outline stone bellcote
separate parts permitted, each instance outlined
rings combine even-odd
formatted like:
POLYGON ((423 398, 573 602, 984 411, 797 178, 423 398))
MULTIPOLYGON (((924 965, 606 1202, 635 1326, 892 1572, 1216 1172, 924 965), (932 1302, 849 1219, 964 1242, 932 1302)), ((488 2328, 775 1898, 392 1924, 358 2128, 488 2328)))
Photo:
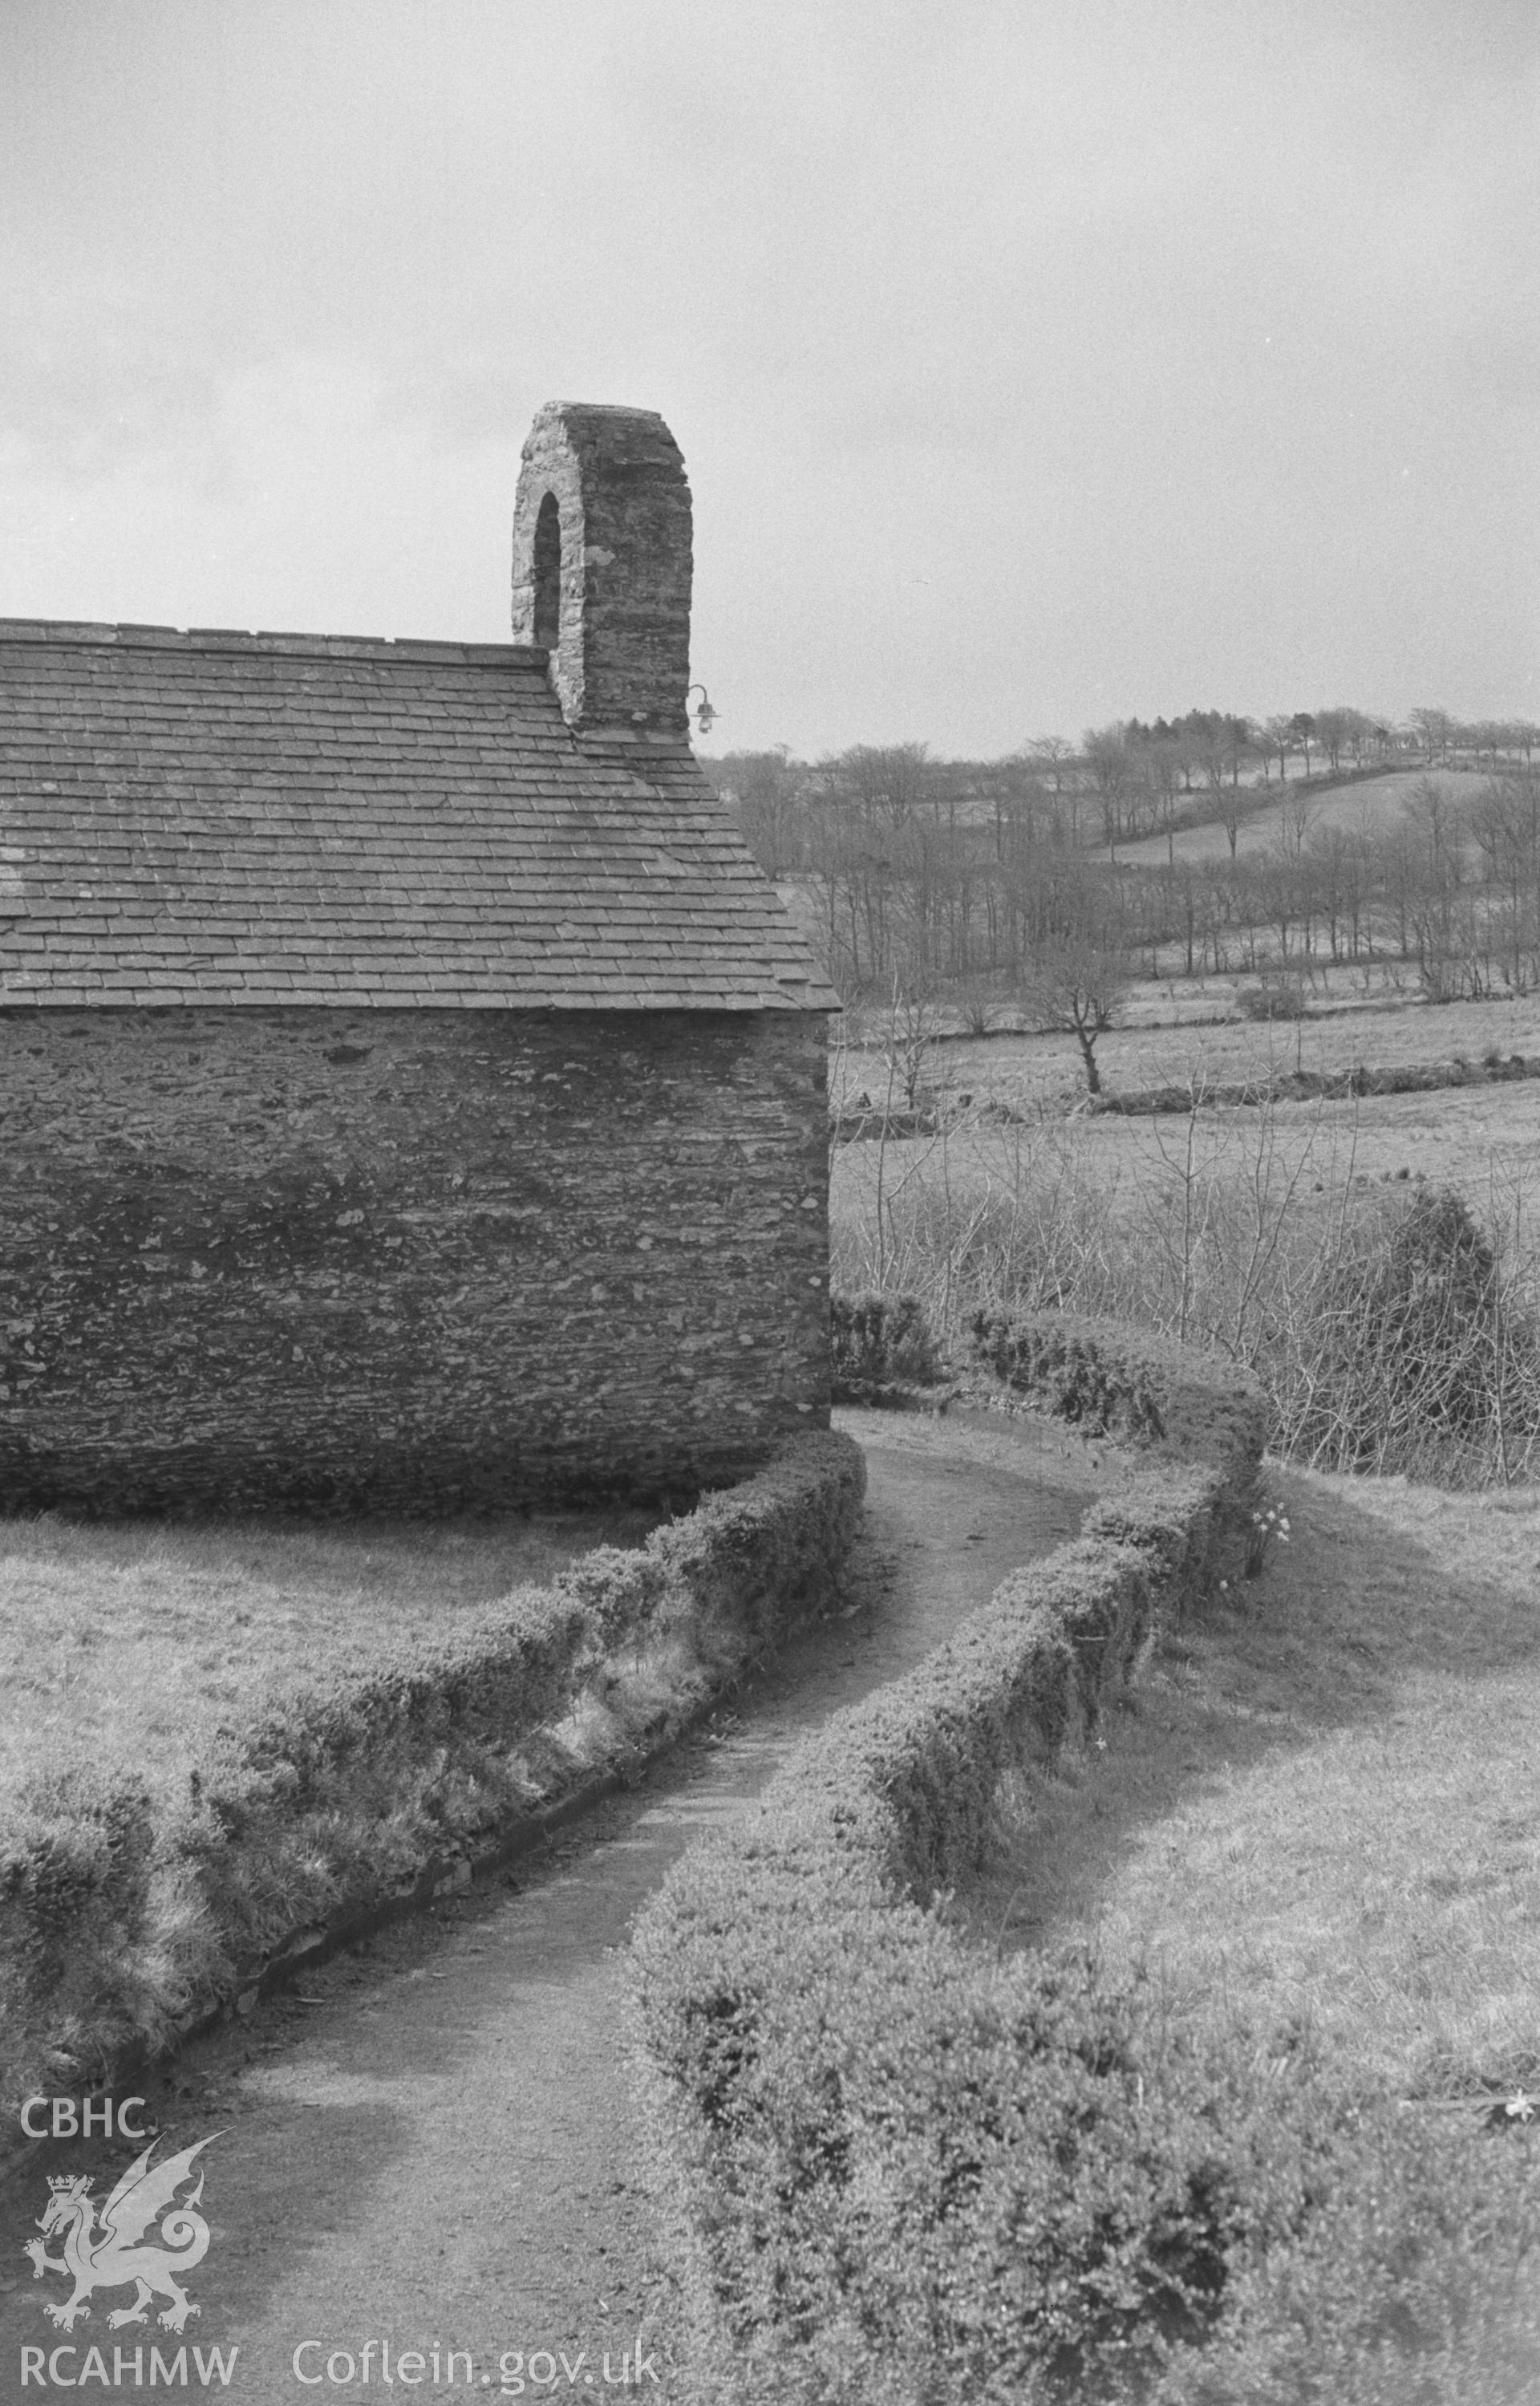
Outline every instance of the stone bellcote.
POLYGON ((626 727, 686 730, 693 512, 682 456, 663 419, 652 411, 554 402, 540 410, 524 447, 513 524, 513 640, 548 647, 552 678, 568 723, 576 729, 626 727))

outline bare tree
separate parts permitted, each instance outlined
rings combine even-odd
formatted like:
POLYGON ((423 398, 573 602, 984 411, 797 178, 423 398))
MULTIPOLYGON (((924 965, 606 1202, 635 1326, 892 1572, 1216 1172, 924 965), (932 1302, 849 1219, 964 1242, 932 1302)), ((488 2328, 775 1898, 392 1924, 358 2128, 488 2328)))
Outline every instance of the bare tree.
POLYGON ((1331 771, 1335 775, 1340 771, 1342 755, 1354 732, 1354 722, 1359 715, 1344 706, 1320 711, 1315 716, 1317 740, 1326 754, 1331 771))
MULTIPOLYGON (((1359 845, 1351 832, 1335 827, 1312 828, 1302 849, 1307 868, 1311 904, 1325 920, 1332 960, 1339 960, 1345 926, 1353 913, 1358 883, 1355 873, 1359 845)), ((1356 952, 1356 916, 1354 948, 1356 952)))
POLYGON ((1449 713, 1440 708, 1428 706, 1415 709, 1410 714, 1409 723, 1419 735, 1424 749, 1426 763, 1430 768, 1438 757, 1448 750, 1454 729, 1454 724, 1449 713))
POLYGON ((889 746, 855 745, 838 757, 834 765, 860 815, 866 820, 898 828, 919 810, 936 800, 936 779, 926 746, 917 742, 889 746))
POLYGON ((1044 944, 1035 952, 1023 983, 1023 1006, 1039 1027, 1074 1034, 1081 1048, 1089 1095, 1102 1092, 1095 1048, 1100 1036, 1116 1026, 1134 978, 1133 966, 1123 949, 1088 937, 1065 939, 1044 944))
POLYGON ((906 978, 895 971, 886 1047, 890 1096, 895 1082, 902 1085, 906 1109, 912 1112, 917 1109, 925 1069, 937 1031, 937 1012, 934 996, 922 977, 906 978))
POLYGON ((1215 788, 1215 798, 1220 822, 1226 835, 1231 861, 1236 857, 1239 827, 1243 816, 1243 806, 1239 788, 1233 786, 1226 788, 1220 786, 1215 788))
POLYGON ((1293 715, 1288 723, 1297 744, 1304 750, 1306 778, 1309 776, 1310 744, 1317 735, 1316 722, 1312 715, 1305 712, 1299 712, 1293 715))
POLYGON ((734 753, 703 764, 711 782, 734 811, 741 830, 766 873, 775 879, 800 863, 803 853, 806 771, 790 758, 788 747, 782 744, 763 753, 734 753))
POLYGON ((1072 760, 1074 748, 1067 739, 1057 735, 1045 735, 1026 740, 1023 752, 1038 764, 1041 774, 1050 782, 1055 797, 1060 794, 1067 765, 1072 760))
POLYGON ((1087 729, 1083 741, 1083 756, 1102 817, 1103 837, 1115 859, 1116 846, 1123 835, 1123 813, 1131 778, 1132 766, 1123 726, 1116 721, 1103 729, 1087 729))
POLYGON ((1180 764, 1175 746, 1166 741, 1151 747, 1146 765, 1146 775, 1153 799, 1153 814, 1157 828, 1166 836, 1167 866, 1174 866, 1174 844, 1180 796, 1180 764))
POLYGON ((1080 785, 1074 747, 1067 739, 1053 734, 1029 739, 1023 751, 1038 764, 1041 777, 1053 795, 1053 821, 1067 830, 1071 842, 1080 841, 1080 785))
POLYGON ((1287 780, 1287 762, 1290 753, 1298 748, 1298 739, 1292 721, 1287 715, 1277 715, 1269 717, 1259 729, 1259 743, 1265 743, 1264 758, 1270 754, 1278 758, 1281 783, 1287 780))

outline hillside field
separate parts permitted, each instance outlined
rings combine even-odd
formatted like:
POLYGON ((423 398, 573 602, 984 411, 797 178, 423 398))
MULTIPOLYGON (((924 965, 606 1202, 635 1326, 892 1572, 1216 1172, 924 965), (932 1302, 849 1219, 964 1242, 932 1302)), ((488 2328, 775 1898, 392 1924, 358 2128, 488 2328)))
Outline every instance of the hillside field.
MULTIPOLYGON (((1176 1085, 1261 1081, 1296 1069, 1345 1073, 1357 1067, 1392 1067, 1480 1061, 1489 1054, 1540 1058, 1540 994, 1522 998, 1435 1005, 1410 1000, 1311 1012, 1302 1022, 1222 1020, 1218 1024, 1131 1025, 1109 1031, 1098 1040, 1096 1055, 1104 1088, 1112 1096, 1176 1085)), ((926 1050, 920 1083, 939 1098, 1001 1104, 1030 1117, 1060 1113, 1084 1100, 1085 1083, 1078 1045, 1071 1035, 1001 1033, 981 1038, 950 1036, 926 1050)), ((862 1040, 836 1046, 830 1063, 830 1107, 849 1111, 863 1093, 880 1107, 889 1087, 883 1027, 873 1012, 863 1023, 862 1040)), ((1206 995, 1192 983, 1171 995, 1165 986, 1135 989, 1147 1008, 1228 1010, 1235 986, 1209 980, 1206 995)))
MULTIPOLYGON (((1273 785, 1241 787, 1243 815, 1237 833, 1236 856, 1275 850, 1283 835, 1293 841, 1297 818, 1307 812, 1310 831, 1378 831, 1394 819, 1422 784, 1431 781, 1446 798, 1458 802, 1476 796, 1491 782, 1487 771, 1409 768, 1358 784, 1303 795, 1273 785)), ((1217 820, 1176 831, 1172 843, 1177 862, 1223 862, 1230 857, 1228 837, 1222 823, 1217 820)), ((1166 835, 1160 834, 1117 846, 1119 865, 1155 868, 1165 865, 1169 857, 1166 835)), ((1104 846, 1097 856, 1109 857, 1104 846)))
MULTIPOLYGON (((1540 1170, 1540 1077, 1480 1080, 1403 1092, 1123 1112, 1085 1111, 1073 1063, 1038 1040, 940 1047, 979 1076, 938 1097, 934 1132, 897 1139, 849 1138, 832 1148, 830 1266, 837 1289, 913 1294, 953 1346, 976 1314, 1050 1309, 1133 1321, 1248 1362, 1268 1389, 1275 1444, 1319 1467, 1395 1470, 1458 1487, 1528 1479, 1540 1466, 1540 1236, 1533 1204, 1540 1170), (1447 1292, 1432 1352, 1405 1348, 1377 1318, 1377 1266, 1402 1260, 1401 1244, 1448 1243, 1461 1225, 1470 1228, 1469 1275, 1494 1256, 1505 1275, 1479 1308, 1447 1292)), ((1199 1089, 1206 1078, 1266 1080, 1269 1037, 1279 1072, 1293 1071, 1293 1029, 1247 1026, 1126 1034, 1112 1050, 1123 1092, 1199 1089)), ((1379 1023, 1412 1066, 1427 1066, 1433 1050, 1411 1041, 1408 1022, 1448 1032, 1457 1014, 1422 1007, 1379 1023)), ((1328 1020, 1299 1030, 1307 1069, 1350 1067, 1342 1024, 1328 1020)), ((1462 1012, 1489 1035, 1505 1019, 1501 1058, 1533 1041, 1533 1012, 1462 1012)), ((1433 1290, 1413 1283, 1404 1309, 1432 1311, 1433 1290)), ((1390 1045, 1359 1055, 1382 1065, 1390 1045)))
MULTIPOLYGON (((1194 1167, 1201 1173, 1250 1177, 1264 1152, 1274 1194, 1298 1172, 1301 1208, 1317 1190, 1331 1194, 1349 1177, 1368 1183, 1410 1180, 1457 1187, 1483 1221, 1495 1196, 1505 1220, 1519 1188, 1540 1179, 1540 1080, 1516 1084, 1324 1103, 1278 1104, 1265 1117, 1243 1108, 1200 1113, 1195 1125, 1194 1167)), ((841 1242, 872 1212, 881 1168, 886 1206, 946 1192, 955 1211, 964 1212, 990 1194, 1002 1196, 1052 1185, 1065 1197, 1078 1189, 1118 1219, 1134 1224, 1152 1208, 1166 1210, 1184 1156, 1185 1120, 1109 1116, 1066 1122, 1050 1120, 1010 1127, 967 1122, 948 1137, 841 1144, 835 1153, 830 1211, 838 1267, 841 1242)))

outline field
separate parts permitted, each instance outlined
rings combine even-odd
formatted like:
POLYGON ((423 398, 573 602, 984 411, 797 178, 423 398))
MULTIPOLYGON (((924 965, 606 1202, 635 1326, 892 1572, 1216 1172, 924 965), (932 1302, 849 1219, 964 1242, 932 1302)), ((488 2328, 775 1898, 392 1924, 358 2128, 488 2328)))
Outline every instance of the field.
MULTIPOLYGON (((1188 1083, 1255 1083, 1299 1069, 1345 1074, 1359 1066, 1393 1068, 1432 1063, 1479 1062, 1490 1052, 1540 1058, 1540 997, 1434 1005, 1375 994, 1351 998, 1347 973, 1339 971, 1332 1009, 1313 1012, 1298 1022, 1229 1020, 1236 982, 1214 980, 1137 987, 1128 1026, 1111 1029, 1097 1041, 1096 1055, 1105 1091, 1113 1096, 1188 1083), (1139 1024, 1159 1010, 1161 1024, 1139 1024), (1222 1024, 1194 1024, 1202 1016, 1222 1024)), ((981 1038, 952 1037, 929 1046, 923 1060, 921 1083, 940 1098, 1000 1104, 1030 1117, 1065 1111, 1084 1100, 1086 1080, 1072 1035, 1006 1033, 981 1038)), ((861 1041, 837 1050, 831 1060, 831 1103, 849 1110, 863 1093, 880 1107, 889 1087, 883 1031, 868 1023, 861 1041)))
POLYGON ((1406 2098, 1491 2097, 1540 2085, 1540 1810, 1533 1773, 1540 1752, 1540 1609, 1535 1606, 1540 1494, 1451 1496, 1395 1480, 1352 1482, 1275 1470, 1268 1482, 1291 1518, 1293 1540, 1214 1617, 1171 1633, 1096 1749, 1054 1775, 1023 1774, 996 1861, 953 1910, 975 1945, 1005 1953, 1069 1939, 1094 1944, 1113 1977, 1142 1965, 1157 1982, 1174 2015, 1311 2029, 1385 2093, 1406 2098))
MULTIPOLYGON (((1264 1380, 1276 1451, 1316 1468, 1399 1472, 1459 1489, 1540 1474, 1540 1241, 1530 1201, 1540 1161, 1540 1077, 1470 1083, 1396 1094, 1207 1106, 1195 1111, 1087 1112, 1071 1102, 1076 1069, 1059 1040, 1009 1037, 934 1046, 933 1134, 891 1139, 851 1139, 833 1148, 830 1255, 836 1288, 914 1295, 946 1342, 963 1343, 971 1316, 1048 1308, 1137 1323, 1248 1365, 1264 1380)), ((1422 1006, 1363 1017, 1123 1032, 1105 1039, 1110 1095, 1268 1082, 1296 1065, 1341 1073, 1354 1063, 1420 1067, 1458 1054, 1540 1057, 1540 1013, 1530 999, 1505 1006, 1422 1006)), ((841 1064, 849 1100, 886 1092, 886 1062, 868 1052, 841 1064)))
MULTIPOLYGON (((1189 1180, 1237 1182, 1274 1212, 1309 1210, 1314 1196, 1337 1196, 1349 1180, 1365 1185, 1406 1180, 1456 1187, 1494 1230, 1521 1216, 1524 1183, 1540 1171, 1540 1080, 1454 1086, 1408 1094, 1204 1109, 1193 1123, 1190 1156, 1186 1115, 1085 1114, 1083 1078, 1071 1037, 1009 1036, 951 1040, 930 1049, 925 1077, 944 1122, 940 1136, 844 1142, 834 1149, 831 1199, 837 1282, 865 1284, 877 1253, 876 1201, 881 1180, 888 1238, 922 1217, 933 1233, 941 1221, 955 1225, 991 1200, 1028 1201, 1036 1219, 1112 1220, 1127 1230, 1168 1220, 1189 1180)), ((1508 1002, 1423 1005, 1282 1022, 1111 1030, 1097 1047, 1109 1095, 1266 1081, 1293 1072, 1480 1061, 1488 1053, 1540 1059, 1540 997, 1508 1002)), ((837 1054, 830 1083, 845 1110, 887 1097, 887 1066, 882 1052, 863 1047, 837 1054)))
POLYGON ((190 1755, 213 1725, 243 1711, 253 1717, 283 1691, 360 1672, 426 1634, 479 1618, 515 1588, 537 1586, 597 1544, 640 1545, 657 1516, 632 1511, 417 1522, 89 1522, 52 1514, 0 1521, 0 1610, 9 1639, 0 1669, 0 1798, 50 1765, 90 1760, 102 1770, 132 1758, 157 1800, 183 1782, 190 1755))
MULTIPOLYGON (((1264 1118, 1243 1107, 1200 1114, 1194 1127, 1196 1170, 1249 1178, 1260 1146, 1266 1151, 1271 1186, 1280 1205, 1290 1179, 1300 1179, 1289 1203, 1306 1209, 1312 1193, 1334 1193, 1348 1176, 1366 1183, 1416 1180, 1456 1186, 1484 1214, 1494 1196, 1505 1215, 1519 1182, 1540 1174, 1540 1081, 1519 1084, 1274 1107, 1264 1118)), ((965 1214, 987 1197, 1018 1195, 1029 1184, 1137 1226, 1151 1211, 1166 1212, 1183 1174, 1186 1120, 1112 1117, 1002 1128, 984 1123, 967 1124, 948 1136, 890 1141, 883 1166, 886 1210, 904 1213, 923 1196, 939 1204, 944 1187, 954 1213, 965 1214)), ((852 1246, 873 1221, 880 1147, 855 1142, 841 1146, 835 1156, 831 1207, 841 1279, 852 1246)))
MULTIPOLYGON (((1236 856, 1259 854, 1275 848, 1283 835, 1292 842, 1300 814, 1307 812, 1309 830, 1353 833, 1363 828, 1378 831, 1395 816, 1426 780, 1448 799, 1458 800, 1478 794, 1491 782, 1487 771, 1410 769, 1353 785, 1303 796, 1291 790, 1286 797, 1277 785, 1242 787, 1244 816, 1237 830, 1236 856)), ((1216 821, 1175 832, 1172 852, 1179 862, 1227 861, 1230 856, 1228 836, 1222 822, 1216 821)), ((1170 857, 1164 833, 1117 847, 1119 865, 1160 867, 1170 857)))

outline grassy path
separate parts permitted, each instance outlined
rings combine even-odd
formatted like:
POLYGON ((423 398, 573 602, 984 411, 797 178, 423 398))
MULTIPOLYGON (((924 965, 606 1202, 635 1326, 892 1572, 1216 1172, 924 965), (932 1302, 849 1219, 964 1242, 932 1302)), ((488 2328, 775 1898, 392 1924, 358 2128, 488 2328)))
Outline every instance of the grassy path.
MULTIPOLYGON (((205 2202, 216 2237, 190 2288, 202 2308, 185 2341, 241 2350, 231 2392, 267 2406, 310 2394, 291 2371, 297 2345, 320 2342, 301 2362, 328 2397, 380 2394, 383 2345, 422 2354, 422 2392, 454 2394, 467 2394, 464 2356, 497 2394, 501 2356, 547 2352, 557 2394, 602 2384, 639 2345, 659 2376, 643 2392, 666 2399, 669 2335, 661 2324, 622 2042, 623 1949, 631 1918, 685 1844, 742 1810, 805 1731, 921 1658, 1015 1565, 1070 1536, 1099 1481, 1094 1456, 1051 1430, 987 1418, 923 1422, 852 1413, 841 1418, 869 1451, 869 1519, 845 1615, 789 1650, 729 1717, 668 1759, 636 1791, 603 1807, 510 1889, 487 1890, 336 1962, 231 2033, 191 2049, 152 2094, 168 2153, 213 2131, 205 2202), (332 2350, 354 2359, 354 2379, 323 2379, 332 2350)), ((89 2344, 129 2346, 167 2341, 156 2325, 109 2332, 106 2317, 129 2293, 104 2294, 92 2319, 65 2337, 45 2321, 42 2300, 64 2294, 57 2277, 35 2286, 20 2251, 46 2201, 45 2172, 86 2169, 86 2150, 41 2151, 21 2191, 0 2203, 0 2398, 18 2375, 20 2342, 78 2345, 61 2369, 78 2377, 89 2344)))

